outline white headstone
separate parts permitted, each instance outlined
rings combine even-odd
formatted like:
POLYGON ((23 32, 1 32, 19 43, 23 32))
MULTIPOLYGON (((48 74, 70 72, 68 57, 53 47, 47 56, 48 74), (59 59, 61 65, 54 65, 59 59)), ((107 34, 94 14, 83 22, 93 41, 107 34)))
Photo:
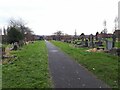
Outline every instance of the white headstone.
POLYGON ((106 47, 108 50, 112 49, 113 43, 112 41, 107 41, 106 43, 106 47))

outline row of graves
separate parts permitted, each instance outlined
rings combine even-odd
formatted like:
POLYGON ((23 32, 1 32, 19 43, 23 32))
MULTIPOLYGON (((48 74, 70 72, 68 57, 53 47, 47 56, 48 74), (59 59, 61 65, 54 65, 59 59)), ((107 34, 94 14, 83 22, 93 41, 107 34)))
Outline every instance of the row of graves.
POLYGON ((2 46, 2 62, 4 64, 9 62, 10 63, 13 62, 13 60, 18 57, 16 55, 13 55, 11 54, 11 51, 21 50, 23 45, 27 45, 35 42, 34 41, 24 41, 24 42, 19 42, 19 43, 18 42, 14 42, 14 43, 9 44, 5 47, 2 46), (14 59, 13 58, 14 58, 14 59))
POLYGON ((74 37, 67 39, 64 40, 64 42, 71 43, 75 46, 73 47, 78 47, 78 48, 82 47, 86 47, 90 49, 86 51, 91 52, 100 52, 111 53, 111 54, 120 56, 120 48, 116 47, 115 46, 116 42, 117 42, 116 38, 114 34, 113 34, 111 38, 112 39, 108 38, 103 37, 105 38, 99 37, 97 37, 91 34, 92 35, 86 35, 79 37, 74 37))

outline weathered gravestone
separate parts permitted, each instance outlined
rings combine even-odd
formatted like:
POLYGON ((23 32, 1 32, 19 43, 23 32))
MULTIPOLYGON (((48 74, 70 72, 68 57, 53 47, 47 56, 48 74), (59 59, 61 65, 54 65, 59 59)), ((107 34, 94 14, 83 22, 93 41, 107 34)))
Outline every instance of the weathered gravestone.
POLYGON ((93 35, 91 34, 89 38, 90 42, 89 46, 92 47, 94 47, 93 39, 94 39, 93 35))
POLYGON ((95 46, 99 46, 97 47, 101 46, 99 47, 103 46, 103 42, 101 41, 97 41, 99 42, 95 42, 95 46))
POLYGON ((81 46, 84 46, 85 44, 85 42, 83 41, 81 41, 81 46))
POLYGON ((113 33, 112 40, 113 38, 113 49, 115 47, 116 37, 113 33))
POLYGON ((85 47, 88 47, 88 39, 86 39, 85 42, 85 47))
POLYGON ((102 41, 102 38, 100 37, 99 36, 98 41, 102 41))
POLYGON ((115 55, 120 56, 120 48, 112 48, 110 51, 111 54, 115 55))
POLYGON ((81 45, 81 41, 80 43, 78 40, 77 45, 81 45))
POLYGON ((13 45, 13 49, 11 50, 17 50, 19 46, 17 42, 16 41, 13 45))
POLYGON ((106 40, 106 48, 107 50, 111 50, 113 47, 113 41, 106 40))

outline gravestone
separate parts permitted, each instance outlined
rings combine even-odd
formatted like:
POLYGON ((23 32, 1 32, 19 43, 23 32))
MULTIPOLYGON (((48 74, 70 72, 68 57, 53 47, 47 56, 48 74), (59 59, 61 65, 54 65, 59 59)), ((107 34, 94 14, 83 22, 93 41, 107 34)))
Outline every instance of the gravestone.
POLYGON ((13 50, 17 50, 18 48, 19 47, 17 42, 16 41, 13 45, 13 50))
POLYGON ((102 41, 102 38, 100 37, 97 39, 100 41, 102 41))
POLYGON ((86 39, 85 42, 85 47, 88 47, 88 39, 86 39))
POLYGON ((113 38, 113 49, 115 47, 116 37, 113 33, 112 40, 113 38))
MULTIPOLYGON (((2 55, 2 59, 5 54, 5 47, 2 47, 2 51, 1 51, 2 53, 0 55, 2 55)), ((1 46, 0 48, 1 49, 1 46)))
POLYGON ((101 41, 97 41, 99 42, 95 42, 95 46, 103 46, 103 42, 101 41))
POLYGON ((115 55, 120 56, 120 48, 112 48, 110 51, 111 54, 115 55))
POLYGON ((84 42, 84 40, 85 36, 83 34, 81 37, 82 42, 84 42))
POLYGON ((85 42, 83 41, 81 41, 81 45, 84 46, 85 44, 85 42))
POLYGON ((81 45, 81 42, 77 42, 77 45, 81 45))
POLYGON ((111 50, 113 47, 113 41, 106 40, 106 48, 107 50, 111 50))
POLYGON ((90 47, 94 47, 93 40, 93 35, 91 34, 89 39, 90 41, 90 47))

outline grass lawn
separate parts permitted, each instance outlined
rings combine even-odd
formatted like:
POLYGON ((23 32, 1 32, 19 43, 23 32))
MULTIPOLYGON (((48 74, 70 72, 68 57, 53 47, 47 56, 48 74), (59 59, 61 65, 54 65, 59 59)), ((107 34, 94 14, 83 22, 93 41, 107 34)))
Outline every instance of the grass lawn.
POLYGON ((116 42, 115 46, 119 48, 120 48, 120 41, 118 42, 116 42))
POLYGON ((118 58, 117 56, 109 55, 111 54, 96 52, 98 53, 92 52, 87 52, 85 51, 89 48, 75 48, 70 44, 62 42, 56 41, 51 41, 53 44, 57 46, 62 50, 68 54, 73 58, 79 63, 85 67, 90 71, 94 73, 97 77, 106 83, 111 87, 114 88, 118 88, 118 58))
POLYGON ((17 59, 16 57, 10 64, 10 62, 6 64, 3 64, 2 67, 2 88, 50 88, 52 87, 51 80, 50 75, 49 77, 48 60, 47 51, 46 46, 44 41, 36 41, 36 42, 22 47, 21 50, 13 51, 12 50, 11 54, 16 55, 17 55, 17 59))

